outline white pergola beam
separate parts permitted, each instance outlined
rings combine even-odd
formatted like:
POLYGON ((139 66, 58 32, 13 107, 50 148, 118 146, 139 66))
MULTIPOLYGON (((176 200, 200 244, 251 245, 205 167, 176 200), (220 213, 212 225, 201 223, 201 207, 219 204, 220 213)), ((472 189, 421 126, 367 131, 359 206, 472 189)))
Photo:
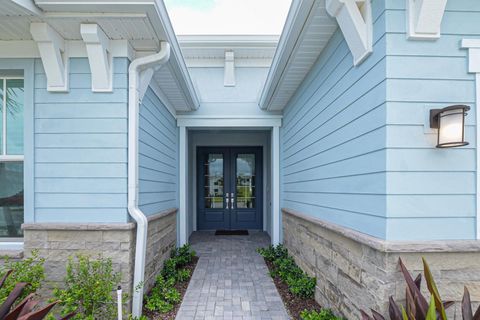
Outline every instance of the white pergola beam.
POLYGON ((110 47, 110 40, 98 24, 81 24, 80 28, 80 32, 86 47, 92 78, 92 92, 111 92, 113 89, 113 58, 110 47))
POLYGON ((418 40, 434 40, 440 38, 440 29, 446 6, 447 0, 406 0, 407 2, 406 6, 407 10, 407 34, 409 39, 418 40))
POLYGON ((46 23, 31 23, 30 27, 30 31, 34 40, 37 44, 47 78, 47 91, 63 92, 68 91, 68 73, 69 61, 65 41, 59 34, 59 33, 46 23))
POLYGON ((373 51, 373 28, 371 4, 371 0, 326 0, 326 8, 329 15, 336 19, 344 36, 350 50, 353 56, 354 65, 357 65, 364 61, 373 51))

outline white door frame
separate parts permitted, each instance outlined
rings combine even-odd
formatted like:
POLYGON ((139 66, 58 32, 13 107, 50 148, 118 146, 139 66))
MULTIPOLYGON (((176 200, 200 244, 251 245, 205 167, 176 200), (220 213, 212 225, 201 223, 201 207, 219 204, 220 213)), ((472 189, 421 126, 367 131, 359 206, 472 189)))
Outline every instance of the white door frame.
POLYGON ((239 128, 271 129, 271 160, 272 164, 271 179, 272 201, 272 244, 278 244, 280 240, 280 187, 279 183, 280 177, 280 169, 279 165, 280 157, 280 142, 279 131, 282 121, 282 116, 269 116, 247 117, 238 118, 232 117, 205 117, 199 116, 179 115, 177 118, 177 125, 179 128, 179 194, 179 245, 185 245, 188 241, 187 219, 188 203, 188 165, 189 161, 188 146, 188 134, 187 130, 190 128, 226 128, 230 129, 239 128))

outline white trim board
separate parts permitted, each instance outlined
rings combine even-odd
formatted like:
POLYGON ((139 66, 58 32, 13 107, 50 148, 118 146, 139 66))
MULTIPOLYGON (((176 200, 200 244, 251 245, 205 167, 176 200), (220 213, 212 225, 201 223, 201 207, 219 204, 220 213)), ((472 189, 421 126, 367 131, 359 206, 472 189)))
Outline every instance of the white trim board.
POLYGON ((463 39, 461 43, 462 48, 468 49, 468 73, 475 73, 475 80, 476 96, 475 100, 476 120, 476 144, 477 142, 476 151, 476 238, 480 240, 480 111, 479 113, 480 105, 480 39, 463 39))
POLYGON ((187 116, 177 115, 177 126, 182 127, 218 127, 222 128, 239 127, 265 128, 276 127, 280 127, 282 123, 282 116, 256 117, 213 117, 187 116))

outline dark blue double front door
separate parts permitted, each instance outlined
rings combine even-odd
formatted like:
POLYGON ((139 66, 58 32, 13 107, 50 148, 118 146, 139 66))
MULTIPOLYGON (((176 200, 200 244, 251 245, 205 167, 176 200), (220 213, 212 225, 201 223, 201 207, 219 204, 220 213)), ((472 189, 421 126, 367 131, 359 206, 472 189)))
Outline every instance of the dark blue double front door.
POLYGON ((262 175, 262 147, 198 147, 197 152, 197 230, 217 230, 262 229, 263 204, 262 175))

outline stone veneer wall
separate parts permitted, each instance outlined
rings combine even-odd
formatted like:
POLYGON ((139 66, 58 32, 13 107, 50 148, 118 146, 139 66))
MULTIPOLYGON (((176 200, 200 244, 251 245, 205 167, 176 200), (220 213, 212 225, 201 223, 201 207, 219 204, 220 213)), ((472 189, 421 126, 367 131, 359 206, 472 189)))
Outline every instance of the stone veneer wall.
POLYGON ((177 237, 176 232, 176 217, 177 209, 171 209, 149 217, 148 233, 146 262, 145 275, 145 290, 146 292, 151 289, 155 281, 156 276, 158 275, 163 267, 164 261, 170 257, 170 251, 176 247, 176 241, 177 237))
MULTIPOLYGON (((284 244, 301 268, 309 274, 317 277, 315 297, 319 304, 330 308, 349 319, 360 319, 360 309, 368 310, 372 308, 388 316, 388 299, 392 294, 398 302, 403 302, 405 294, 405 284, 398 265, 398 260, 400 256, 407 267, 415 276, 423 270, 421 258, 425 256, 431 268, 443 299, 458 302, 462 300, 464 284, 469 288, 474 305, 480 304, 480 241, 430 241, 412 243, 387 241, 376 238, 336 225, 331 224, 287 209, 283 209, 284 244)), ((451 315, 461 316, 459 302, 447 312, 451 315)), ((423 282, 423 291, 427 289, 423 282)))
MULTIPOLYGON (((24 224, 24 256, 30 256, 33 250, 38 250, 40 255, 46 259, 45 265, 46 277, 44 288, 46 292, 57 286, 61 286, 65 275, 66 263, 69 257, 77 254, 86 254, 93 257, 100 256, 112 259, 115 270, 122 272, 122 287, 125 292, 132 294, 136 236, 136 227, 135 223, 115 224, 67 224, 40 223, 36 224, 24 224)), ((145 290, 149 290, 153 284, 155 277, 163 266, 164 260, 169 257, 170 252, 176 245, 176 209, 171 209, 149 217, 149 225, 147 239, 147 251, 145 277, 145 290)))
POLYGON ((38 250, 40 256, 46 259, 45 263, 46 279, 43 288, 47 291, 57 286, 61 286, 66 273, 66 264, 69 257, 78 254, 85 254, 94 258, 100 256, 112 259, 114 270, 122 272, 122 287, 125 292, 131 293, 133 280, 136 227, 134 223, 116 224, 67 224, 40 223, 36 224, 24 224, 24 256, 30 256, 33 250, 38 250))

